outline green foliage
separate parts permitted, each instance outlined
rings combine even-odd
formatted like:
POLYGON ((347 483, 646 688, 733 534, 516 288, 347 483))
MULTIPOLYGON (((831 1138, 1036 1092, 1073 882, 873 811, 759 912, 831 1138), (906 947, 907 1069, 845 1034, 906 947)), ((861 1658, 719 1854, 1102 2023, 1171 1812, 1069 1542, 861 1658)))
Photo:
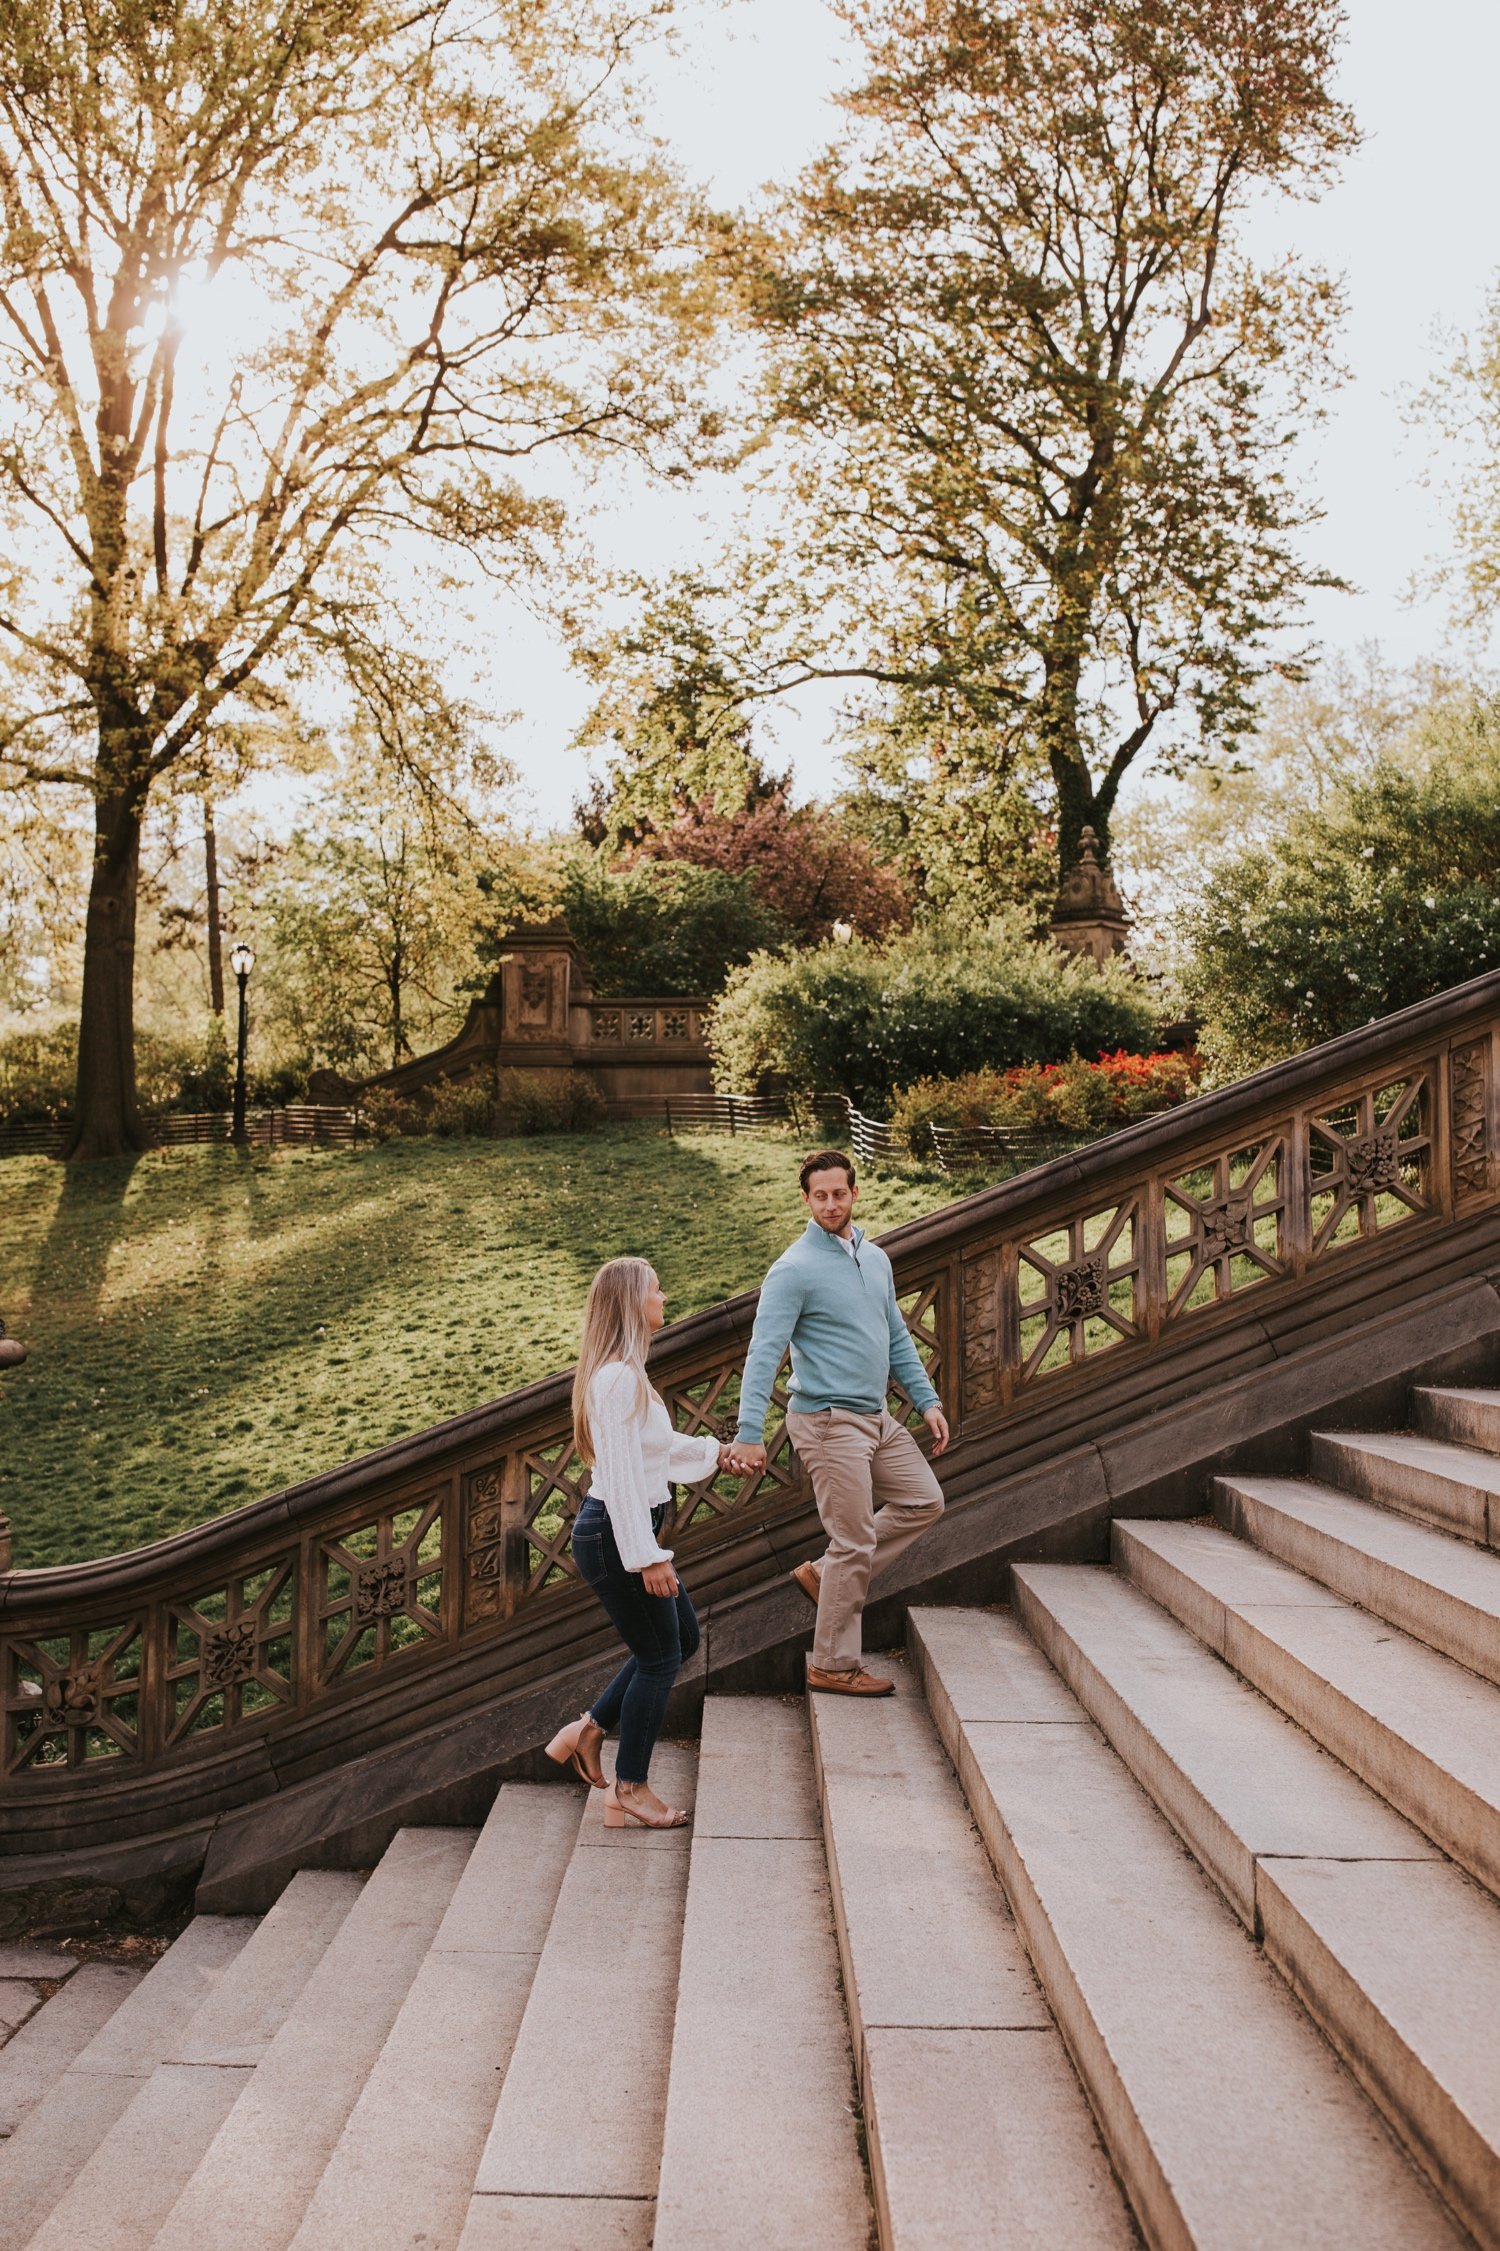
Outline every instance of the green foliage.
POLYGON ((967 708, 1007 759, 1044 761, 1062 868, 1073 865, 1085 823, 1105 845, 1121 778, 1148 747, 1170 765, 1233 743, 1251 727, 1256 683, 1298 655, 1284 640, 1308 586, 1328 581, 1302 558, 1300 536, 1312 513, 1288 475, 1289 444, 1315 421, 1329 381, 1338 292, 1325 273, 1291 256, 1259 264, 1248 219, 1268 192, 1314 192, 1356 138, 1333 84, 1342 12, 1336 0, 1174 0, 1172 7, 1133 0, 841 0, 859 82, 842 98, 843 133, 799 178, 779 230, 763 225, 745 246, 746 297, 773 354, 772 409, 796 456, 792 475, 772 456, 783 506, 775 538, 826 622, 787 640, 787 676, 825 669, 967 708))
POLYGON ((1088 1138, 1181 1103, 1195 1092, 1199 1071, 1196 1057, 1172 1053, 1141 1055, 1120 1052, 1090 1063, 1074 1056, 1059 1064, 975 1072, 952 1078, 927 1078, 897 1093, 889 1118, 910 1153, 921 1158, 931 1151, 930 1127, 992 1127, 1027 1134, 1055 1134, 1060 1138, 1088 1138))
POLYGON ((763 902, 752 874, 673 861, 644 861, 628 869, 612 870, 593 857, 571 865, 561 887, 561 907, 592 968, 595 991, 602 996, 684 996, 718 992, 730 967, 747 961, 754 952, 783 945, 789 935, 784 920, 763 902))
MULTIPOLYGON (((222 1021, 209 1015, 199 1039, 143 1031, 137 1034, 137 1076, 141 1107, 148 1115, 174 1111, 227 1111, 232 1101, 234 1067, 222 1021)), ((62 1022, 44 1031, 18 1030, 0 1037, 0 1122, 54 1122, 71 1116, 78 1040, 77 1022, 62 1022)), ((300 1094, 306 1077, 306 1061, 294 1058, 264 1070, 247 1069, 247 1091, 252 1104, 282 1103, 300 1094)))
MULTIPOLYGON (((41 1158, 0 1163, 0 1260, 6 1320, 31 1357, 0 1386, 0 1494, 23 1567, 82 1562, 176 1532, 562 1369, 575 1358, 585 1291, 599 1263, 625 1253, 648 1255, 662 1277, 674 1319, 753 1285, 806 1221, 795 1179, 802 1141, 706 1134, 672 1140, 656 1126, 610 1124, 586 1138, 392 1140, 379 1147, 269 1153, 186 1148, 67 1170, 41 1158)), ((877 1231, 919 1216, 950 1198, 944 1182, 884 1178, 866 1183, 861 1213, 877 1231)))
POLYGON ((45 1030, 16 1030, 0 1038, 0 1122, 53 1122, 65 1116, 71 1108, 75 1075, 78 1033, 76 1024, 62 1023, 45 1030))
POLYGON ((546 1072, 503 1071, 500 1076, 501 1117, 505 1129, 528 1135, 593 1130, 602 1124, 606 1116, 606 1102, 592 1078, 580 1071, 546 1072))
POLYGON ((1211 886, 1186 919, 1183 987, 1202 1024, 1202 1045, 1219 1075, 1235 1075, 1324 1040, 1500 965, 1500 730, 1490 714, 1487 746, 1464 766, 1415 777, 1386 767, 1326 811, 1299 814, 1280 839, 1244 852, 1215 868, 1211 886))
POLYGON ((580 747, 608 746, 609 768, 578 809, 582 834, 590 844, 610 853, 644 841, 688 810, 708 806, 752 805, 779 785, 761 767, 735 677, 719 645, 709 606, 718 591, 690 574, 678 574, 645 606, 637 623, 580 654, 579 661, 602 691, 578 736, 580 747))
POLYGON ((374 1088, 361 1097, 361 1114, 376 1142, 404 1136, 432 1135, 441 1138, 494 1135, 499 1129, 495 1086, 490 1079, 477 1076, 459 1080, 439 1079, 430 1086, 405 1095, 383 1088, 374 1088))
POLYGON ((885 1107, 898 1089, 936 1071, 947 1075, 1121 1049, 1144 1052, 1155 1042, 1156 1012, 1149 993, 1117 963, 1103 968, 1033 940, 1019 914, 995 919, 979 930, 926 925, 881 947, 859 940, 811 949, 781 960, 762 955, 731 974, 710 1022, 716 1079, 727 1090, 749 1092, 767 1076, 782 1076, 798 1087, 833 1088, 864 1106, 885 1107))

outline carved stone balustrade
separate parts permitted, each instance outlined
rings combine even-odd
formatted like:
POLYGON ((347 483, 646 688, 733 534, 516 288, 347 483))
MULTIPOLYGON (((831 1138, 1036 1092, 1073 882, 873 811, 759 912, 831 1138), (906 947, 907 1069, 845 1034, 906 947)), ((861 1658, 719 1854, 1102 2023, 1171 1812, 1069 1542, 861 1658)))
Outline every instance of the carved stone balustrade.
MULTIPOLYGON (((568 1533, 587 1481, 570 1432, 567 1377, 561 1374, 158 1546, 77 1567, 0 1575, 0 1852, 41 1854, 84 1840, 102 1848, 235 1806, 493 1698, 555 1677, 594 1647, 603 1629, 571 1562, 568 1533)), ((1172 1379, 1201 1386, 1205 1366, 1266 1353, 1268 1327, 1341 1290, 1372 1303, 1500 1225, 1500 973, 995 1186, 886 1236, 904 1315, 955 1427, 943 1477, 960 1504, 1024 1429, 1026 1446, 1058 1448, 1101 1398, 1153 1400, 1172 1379)), ((788 1528, 807 1523, 808 1495, 785 1432, 786 1392, 777 1386, 765 1473, 749 1480, 718 1475, 683 1493, 668 1537, 712 1603, 783 1572, 788 1528)), ((680 1430, 729 1434, 756 1299, 748 1294, 664 1330, 652 1357, 654 1376, 680 1430)), ((698 1037, 696 1004, 585 1002, 590 1043, 655 1048, 698 1037)))

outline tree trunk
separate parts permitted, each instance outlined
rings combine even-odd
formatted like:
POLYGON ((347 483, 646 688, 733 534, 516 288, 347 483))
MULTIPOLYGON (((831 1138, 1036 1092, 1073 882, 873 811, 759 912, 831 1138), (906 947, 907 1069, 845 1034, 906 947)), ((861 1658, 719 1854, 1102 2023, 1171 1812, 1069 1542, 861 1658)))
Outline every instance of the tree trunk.
POLYGON ((204 837, 207 938, 211 1009, 214 1014, 222 1018, 225 1006, 221 912, 215 826, 212 801, 204 797, 204 837))
POLYGON ((1041 705, 1039 734, 1048 759, 1056 793, 1058 874, 1060 883, 1081 856, 1081 836, 1085 826, 1094 828, 1101 864, 1107 857, 1107 813, 1098 806, 1093 781, 1079 733, 1078 712, 1082 663, 1078 650, 1069 647, 1049 661, 1041 705))
POLYGON ((96 806, 94 861, 85 930, 85 949, 74 1122, 63 1153, 68 1160, 117 1156, 147 1149, 153 1144, 137 1103, 134 1048, 133 985, 142 810, 142 799, 134 791, 118 790, 100 797, 96 806))

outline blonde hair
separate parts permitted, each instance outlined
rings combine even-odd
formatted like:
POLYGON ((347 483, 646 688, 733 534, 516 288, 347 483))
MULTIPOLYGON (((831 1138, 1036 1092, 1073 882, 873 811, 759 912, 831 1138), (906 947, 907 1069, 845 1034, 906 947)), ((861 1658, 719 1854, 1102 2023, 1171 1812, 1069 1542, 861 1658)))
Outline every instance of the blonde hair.
POLYGON ((628 1256, 610 1260, 595 1274, 586 1302, 578 1361, 573 1385, 572 1404, 575 1443, 580 1457, 592 1467, 594 1460, 594 1436, 590 1421, 588 1397, 593 1377, 606 1362, 620 1361, 636 1370, 639 1387, 638 1410, 643 1417, 649 1407, 650 1389, 644 1364, 650 1340, 645 1303, 656 1276, 648 1261, 628 1256))

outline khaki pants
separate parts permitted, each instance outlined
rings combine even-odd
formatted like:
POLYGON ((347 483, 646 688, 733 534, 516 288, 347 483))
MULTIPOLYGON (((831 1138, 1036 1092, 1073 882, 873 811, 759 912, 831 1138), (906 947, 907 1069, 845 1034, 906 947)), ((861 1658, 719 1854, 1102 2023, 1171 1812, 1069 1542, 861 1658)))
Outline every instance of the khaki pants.
POLYGON ((937 1478, 909 1431, 885 1411, 869 1415, 831 1408, 816 1414, 787 1413, 787 1429, 797 1454, 808 1473, 829 1547, 824 1557, 811 1664, 820 1669, 844 1673, 860 1665, 862 1615, 872 1574, 890 1564, 917 1536, 939 1518, 944 1504, 937 1478))

